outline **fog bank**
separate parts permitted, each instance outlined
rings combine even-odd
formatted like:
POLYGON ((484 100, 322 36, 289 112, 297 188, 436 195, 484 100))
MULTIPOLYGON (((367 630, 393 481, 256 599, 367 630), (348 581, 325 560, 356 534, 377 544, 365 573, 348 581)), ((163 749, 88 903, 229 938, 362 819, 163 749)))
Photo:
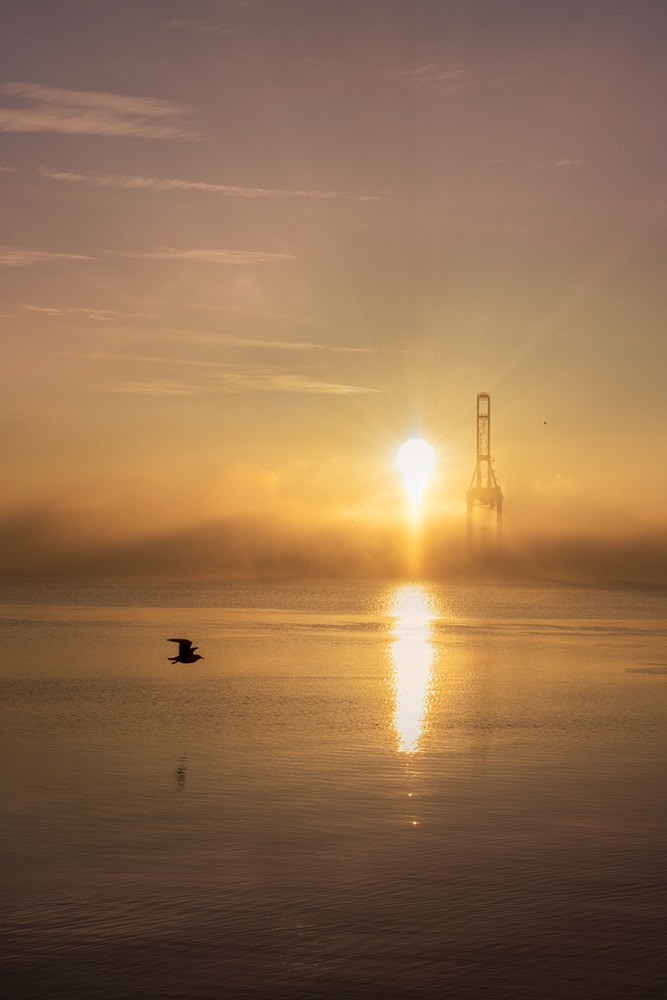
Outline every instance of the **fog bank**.
MULTIPOLYGON (((0 522, 0 573, 6 576, 47 576, 149 579, 300 578, 400 578, 409 574, 404 530, 388 521, 301 521, 297 518, 230 517, 184 528, 125 534, 91 515, 43 506, 8 513, 0 522)), ((506 538, 502 553, 471 556, 466 551, 463 521, 454 520, 429 528, 422 541, 422 574, 425 578, 450 579, 548 580, 597 584, 646 584, 667 586, 667 532, 638 532, 621 536, 583 534, 537 535, 506 538)))

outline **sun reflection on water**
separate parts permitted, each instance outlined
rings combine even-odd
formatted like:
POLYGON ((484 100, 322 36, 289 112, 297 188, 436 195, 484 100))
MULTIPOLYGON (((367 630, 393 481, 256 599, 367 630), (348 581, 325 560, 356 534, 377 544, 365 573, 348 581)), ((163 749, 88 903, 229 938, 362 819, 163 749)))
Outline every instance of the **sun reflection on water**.
POLYGON ((391 632, 390 654, 393 668, 394 715, 393 719, 399 752, 409 754, 417 752, 427 724, 428 699, 434 652, 431 637, 431 624, 434 617, 426 588, 418 584, 400 586, 394 593, 388 611, 395 619, 391 632))

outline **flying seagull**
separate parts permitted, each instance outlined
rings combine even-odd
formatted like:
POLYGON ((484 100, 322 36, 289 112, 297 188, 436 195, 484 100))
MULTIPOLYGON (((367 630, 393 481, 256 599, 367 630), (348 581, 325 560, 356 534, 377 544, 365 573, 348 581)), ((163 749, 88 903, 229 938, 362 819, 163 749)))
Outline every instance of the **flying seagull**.
POLYGON ((178 643, 179 648, 178 655, 173 657, 168 657, 171 663, 182 663, 187 664, 194 663, 204 657, 194 651, 200 647, 193 646, 191 640, 180 638, 171 638, 166 641, 178 643))

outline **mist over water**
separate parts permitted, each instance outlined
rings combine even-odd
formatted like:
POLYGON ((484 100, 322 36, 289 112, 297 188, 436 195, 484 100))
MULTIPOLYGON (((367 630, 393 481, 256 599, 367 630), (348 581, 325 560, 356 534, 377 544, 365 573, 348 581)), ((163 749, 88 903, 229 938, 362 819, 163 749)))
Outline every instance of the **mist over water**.
POLYGON ((69 578, 108 577, 142 580, 265 578, 391 579, 420 576, 437 580, 474 580, 491 576, 505 581, 540 580, 601 585, 630 583, 667 586, 667 538, 663 529, 647 528, 623 531, 602 525, 599 530, 562 528, 547 532, 530 527, 507 530, 500 554, 491 543, 485 556, 472 558, 465 545, 465 523, 456 519, 416 526, 419 538, 418 566, 406 556, 406 546, 413 543, 403 524, 389 520, 350 520, 232 516, 200 524, 154 528, 123 526, 116 516, 110 523, 82 512, 36 506, 0 516, 1 571, 5 576, 40 575, 69 578))
POLYGON ((657 997, 664 981, 664 763, 667 746, 667 600, 661 590, 359 582, 138 585, 27 581, 2 588, 0 614, 4 640, 0 741, 6 774, 0 844, 6 863, 1 934, 11 995, 25 997, 297 997, 657 997), (168 635, 189 635, 207 658, 190 667, 168 664, 168 635))

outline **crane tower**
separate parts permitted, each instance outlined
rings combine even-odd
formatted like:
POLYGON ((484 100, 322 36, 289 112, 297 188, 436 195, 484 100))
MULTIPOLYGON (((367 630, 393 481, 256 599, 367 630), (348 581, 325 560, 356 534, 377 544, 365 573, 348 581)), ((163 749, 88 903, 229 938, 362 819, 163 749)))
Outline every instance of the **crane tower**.
POLYGON ((495 529, 495 550, 500 552, 501 540, 503 495, 494 473, 490 449, 491 411, 490 395, 486 393, 477 393, 476 441, 476 466, 466 497, 467 516, 466 523, 468 548, 470 552, 477 550, 487 553, 492 551, 490 533, 495 529), (495 510, 495 526, 492 514, 495 510))

